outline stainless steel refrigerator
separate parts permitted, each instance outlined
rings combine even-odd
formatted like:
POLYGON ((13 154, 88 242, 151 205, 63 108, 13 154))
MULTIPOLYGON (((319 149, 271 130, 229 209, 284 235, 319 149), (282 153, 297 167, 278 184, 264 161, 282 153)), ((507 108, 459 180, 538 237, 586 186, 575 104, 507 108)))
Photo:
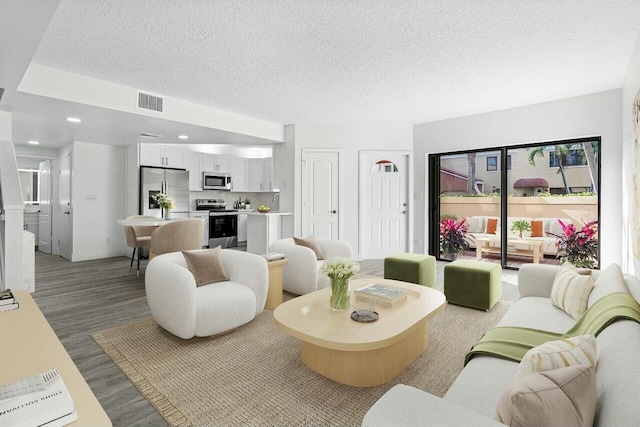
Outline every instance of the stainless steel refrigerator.
POLYGON ((163 192, 167 194, 169 198, 174 201, 174 209, 171 210, 172 217, 188 217, 189 209, 189 172, 184 169, 178 169, 144 166, 140 166, 140 214, 158 217, 162 217, 163 213, 161 208, 153 198, 154 195, 163 192))

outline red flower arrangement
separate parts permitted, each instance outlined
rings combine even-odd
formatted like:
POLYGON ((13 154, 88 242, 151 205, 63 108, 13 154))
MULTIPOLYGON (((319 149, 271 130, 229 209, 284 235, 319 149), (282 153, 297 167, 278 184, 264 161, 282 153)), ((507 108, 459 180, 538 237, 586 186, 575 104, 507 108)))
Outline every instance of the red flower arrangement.
POLYGON ((566 225, 560 220, 558 220, 563 230, 564 235, 559 236, 552 233, 547 233, 556 237, 557 257, 564 262, 569 262, 577 267, 588 268, 593 268, 598 256, 598 225, 597 221, 593 221, 586 223, 580 230, 573 224, 566 225))

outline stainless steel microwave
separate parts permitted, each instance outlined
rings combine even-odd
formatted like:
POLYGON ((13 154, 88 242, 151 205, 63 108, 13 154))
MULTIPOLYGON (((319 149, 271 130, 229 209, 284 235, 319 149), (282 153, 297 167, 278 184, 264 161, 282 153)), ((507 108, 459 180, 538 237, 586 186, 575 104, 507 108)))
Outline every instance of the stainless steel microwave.
POLYGON ((232 185, 231 178, 230 174, 215 172, 203 172, 203 190, 231 190, 232 185))

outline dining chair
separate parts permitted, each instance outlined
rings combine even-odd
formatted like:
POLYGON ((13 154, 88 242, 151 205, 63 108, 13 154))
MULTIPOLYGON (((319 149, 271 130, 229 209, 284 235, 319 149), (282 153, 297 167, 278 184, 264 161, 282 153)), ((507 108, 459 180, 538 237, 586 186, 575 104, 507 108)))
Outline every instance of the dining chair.
MULTIPOLYGON (((136 253, 137 251, 137 266, 136 275, 139 276, 140 267, 140 263, 142 248, 146 247, 150 247, 151 235, 154 230, 159 227, 155 226, 125 226, 126 242, 128 246, 133 248, 129 272, 131 270, 136 253)), ((134 215, 127 217, 127 220, 157 219, 155 217, 146 215, 134 215)))

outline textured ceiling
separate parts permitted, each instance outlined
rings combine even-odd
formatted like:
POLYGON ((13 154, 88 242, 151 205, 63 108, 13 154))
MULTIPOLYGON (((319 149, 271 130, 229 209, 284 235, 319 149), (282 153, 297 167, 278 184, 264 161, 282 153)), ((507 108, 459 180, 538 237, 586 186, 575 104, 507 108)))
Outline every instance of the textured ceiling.
POLYGON ((34 58, 33 62, 283 124, 294 123, 394 122, 417 123, 530 104, 621 87, 640 28, 640 0, 451 1, 313 0, 230 0, 226 1, 124 0, 63 0, 51 23, 34 58))

